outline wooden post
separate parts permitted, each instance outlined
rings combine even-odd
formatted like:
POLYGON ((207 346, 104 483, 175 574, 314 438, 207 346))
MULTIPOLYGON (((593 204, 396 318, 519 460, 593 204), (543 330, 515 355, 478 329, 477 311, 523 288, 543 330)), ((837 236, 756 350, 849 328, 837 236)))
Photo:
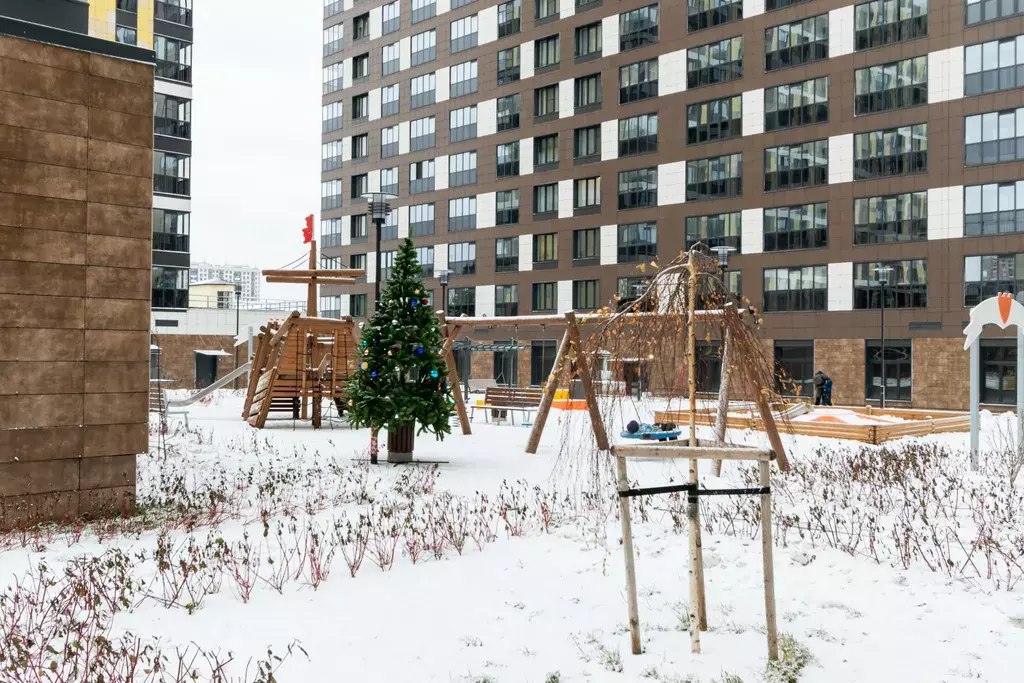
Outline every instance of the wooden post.
MULTIPOLYGON (((768 645, 768 660, 773 661, 778 660, 778 641, 774 587, 773 547, 772 540, 772 516, 771 493, 761 494, 762 549, 764 580, 764 591, 766 615, 766 630, 768 645)), ((759 461, 760 486, 768 488, 771 484, 769 461, 759 461)))
MULTIPOLYGON (((689 532, 690 566, 690 589, 691 647, 693 653, 699 654, 701 650, 699 630, 707 630, 707 619, 703 567, 702 545, 699 515, 699 502, 695 496, 689 496, 687 512, 689 532)), ((692 448, 698 446, 696 427, 696 336, 695 319, 697 288, 697 272, 692 251, 689 261, 688 332, 688 351, 689 429, 689 443, 692 448)), ((689 466, 689 483, 697 485, 699 481, 698 459, 691 459, 689 466)))
POLYGON ((301 419, 305 420, 309 419, 307 393, 308 393, 309 373, 311 368, 312 348, 313 341, 307 327, 300 331, 305 341, 300 367, 296 367, 296 371, 301 373, 301 380, 299 396, 301 403, 301 419))
MULTIPOLYGON (((726 326, 723 336, 722 359, 721 363, 722 371, 720 382, 718 409, 715 426, 715 437, 718 445, 724 445, 727 426, 727 418, 729 403, 729 367, 731 340, 731 330, 726 326)), ((722 466, 722 460, 714 462, 713 471, 715 477, 721 476, 722 466)))
POLYGON ((461 329, 459 325, 454 325, 451 329, 442 347, 445 361, 448 372, 448 382, 452 390, 463 434, 468 436, 472 433, 454 359, 451 346, 461 329))
POLYGON ((788 460, 785 453, 785 449, 779 433, 770 407, 765 396, 764 390, 759 389, 757 396, 757 408, 770 444, 775 453, 779 466, 782 471, 788 471, 789 467, 788 460))
POLYGON ((594 386, 583 350, 578 325, 573 312, 566 313, 569 327, 570 342, 576 353, 576 365, 580 378, 598 449, 607 451, 610 446, 609 441, 596 398, 594 386))
MULTIPOLYGON (((642 653, 638 611, 633 541, 632 536, 629 499, 619 496, 620 518, 625 566, 629 628, 631 640, 631 650, 634 655, 638 655, 642 653)), ((615 457, 618 480, 618 492, 629 490, 626 459, 622 457, 615 457)))
POLYGON ((558 376, 569 346, 570 334, 568 326, 557 351, 553 366, 546 383, 544 392, 526 448, 526 453, 536 454, 544 425, 551 407, 558 382, 558 376))
MULTIPOLYGON (((310 278, 307 287, 307 310, 306 315, 309 317, 317 317, 317 283, 315 272, 310 278)), ((314 271, 317 269, 317 244, 315 239, 310 242, 309 266, 309 270, 314 271)))

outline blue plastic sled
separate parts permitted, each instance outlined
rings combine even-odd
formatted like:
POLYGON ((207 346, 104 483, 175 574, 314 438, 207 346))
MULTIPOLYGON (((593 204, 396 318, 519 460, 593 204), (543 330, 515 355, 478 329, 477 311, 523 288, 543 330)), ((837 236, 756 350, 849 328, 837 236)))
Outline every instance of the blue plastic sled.
POLYGON ((680 429, 669 431, 655 431, 631 433, 625 431, 621 432, 620 437, 629 439, 650 440, 664 441, 673 440, 677 440, 681 433, 680 429))

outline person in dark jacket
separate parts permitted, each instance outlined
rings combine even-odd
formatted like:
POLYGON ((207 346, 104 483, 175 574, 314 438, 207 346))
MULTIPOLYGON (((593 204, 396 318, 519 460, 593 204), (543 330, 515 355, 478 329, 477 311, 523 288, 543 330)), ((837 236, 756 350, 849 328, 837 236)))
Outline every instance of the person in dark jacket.
POLYGON ((813 377, 814 405, 830 405, 826 400, 825 392, 826 388, 826 383, 831 383, 831 378, 825 374, 821 370, 817 370, 813 377))

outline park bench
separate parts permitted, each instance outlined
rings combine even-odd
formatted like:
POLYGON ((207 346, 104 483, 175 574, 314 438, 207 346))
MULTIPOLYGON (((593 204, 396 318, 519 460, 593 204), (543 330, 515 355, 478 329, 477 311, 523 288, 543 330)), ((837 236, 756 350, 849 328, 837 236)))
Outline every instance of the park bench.
POLYGON ((504 419, 510 413, 514 414, 518 412, 523 415, 523 424, 527 423, 540 406, 544 391, 542 387, 488 387, 485 391, 483 403, 470 405, 470 417, 471 421, 477 409, 484 410, 485 421, 492 417, 497 420, 504 419))

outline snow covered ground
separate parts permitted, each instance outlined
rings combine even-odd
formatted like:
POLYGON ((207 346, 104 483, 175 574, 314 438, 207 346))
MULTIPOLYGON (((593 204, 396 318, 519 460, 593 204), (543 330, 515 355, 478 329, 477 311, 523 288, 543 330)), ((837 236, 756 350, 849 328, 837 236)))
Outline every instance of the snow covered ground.
MULTIPOLYGON (((735 534, 723 533, 720 519, 704 537, 710 631, 702 634, 703 654, 691 655, 686 627, 688 591, 686 534, 670 501, 650 499, 648 509, 634 515, 643 656, 630 655, 619 530, 608 472, 585 445, 585 413, 553 413, 536 457, 523 453, 529 430, 519 425, 487 425, 478 417, 470 437, 455 432, 442 442, 418 436, 416 458, 439 461, 435 483, 426 465, 369 468, 364 462, 370 433, 337 426, 317 431, 285 420, 256 432, 239 419, 241 398, 223 391, 214 400, 190 409, 190 431, 176 424, 164 441, 152 436, 152 454, 139 457, 139 500, 181 500, 182 492, 241 491, 247 502, 190 532, 198 547, 216 546, 261 548, 250 595, 227 576, 190 608, 153 598, 114 615, 112 636, 128 633, 168 650, 190 646, 233 653, 232 675, 242 676, 246 662, 284 653, 291 642, 302 645, 279 665, 279 681, 492 681, 496 682, 665 681, 763 681, 766 657, 760 540, 737 522, 735 534), (449 545, 440 559, 417 545, 413 562, 404 538, 398 541, 393 564, 373 557, 372 544, 354 578, 340 548, 321 584, 298 559, 314 531, 325 534, 357 522, 360 514, 377 521, 444 514, 447 522, 464 517, 468 532, 461 553, 449 545), (290 541, 298 550, 289 573, 276 587, 267 558, 287 559, 290 541), (602 501, 587 505, 595 480, 603 487, 602 501), (455 497, 445 512, 428 502, 443 499, 448 491, 455 497), (475 520, 490 520, 494 528, 473 531, 475 520)), ((872 559, 869 549, 846 553, 791 531, 775 548, 775 570, 779 628, 809 650, 814 659, 799 678, 807 682, 1019 681, 1024 670, 1024 582, 1013 591, 989 581, 930 570, 924 560, 903 564, 872 559)), ((151 557, 160 542, 182 550, 191 534, 175 527, 162 539, 157 528, 116 535, 88 530, 78 540, 59 535, 24 546, 11 539, 0 553, 0 576, 17 577, 42 560, 52 567, 113 547, 151 557)), ((784 437, 792 461, 808 462, 828 452, 861 446, 807 437, 784 437)), ((630 476, 647 486, 685 478, 683 463, 643 462, 630 464, 630 476)), ((150 558, 133 568, 149 594, 168 596, 156 563, 150 558)), ((915 441, 958 449, 955 459, 964 460, 967 434, 946 434, 915 441)), ((708 486, 741 484, 740 468, 727 463, 723 482, 702 474, 708 486)), ((796 483, 780 491, 778 505, 802 512, 807 501, 787 501, 796 483)), ((735 432, 730 441, 760 444, 763 434, 735 432)), ((986 413, 982 427, 992 436, 1000 421, 986 413)))

